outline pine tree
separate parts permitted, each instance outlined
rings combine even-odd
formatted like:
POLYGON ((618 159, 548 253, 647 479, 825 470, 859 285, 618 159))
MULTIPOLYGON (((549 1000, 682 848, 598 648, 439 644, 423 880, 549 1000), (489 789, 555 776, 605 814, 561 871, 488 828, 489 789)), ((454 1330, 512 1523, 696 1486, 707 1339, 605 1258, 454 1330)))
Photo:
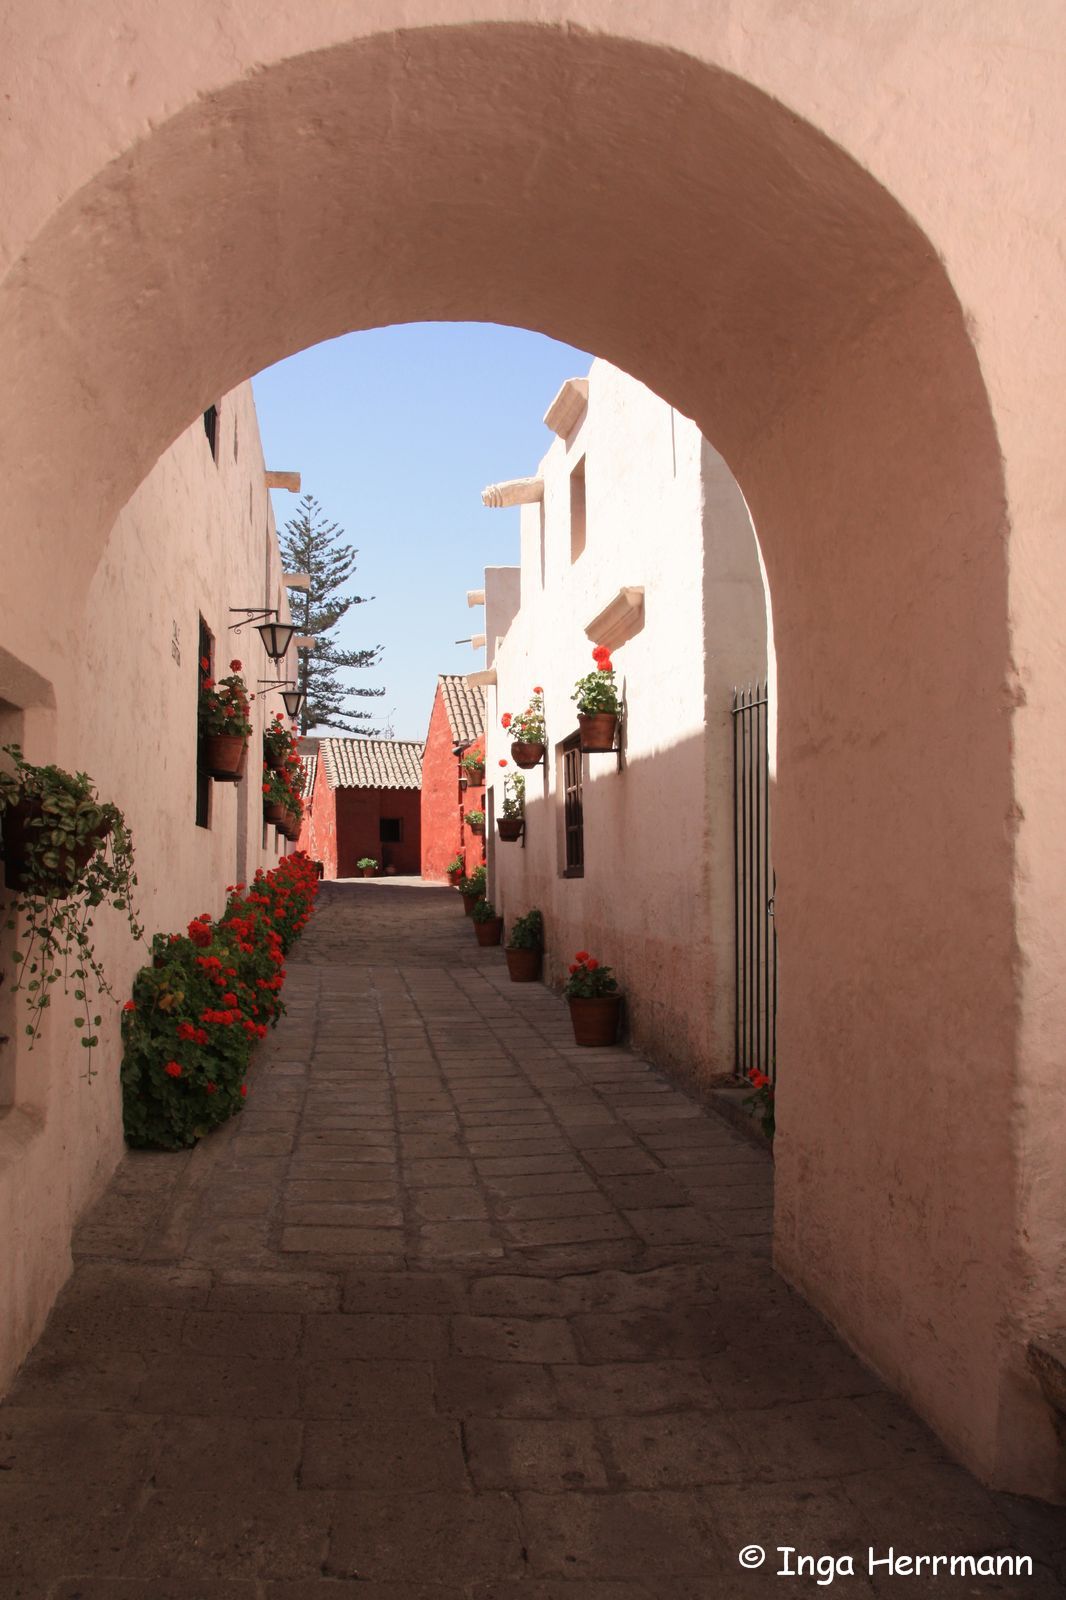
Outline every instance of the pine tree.
POLYGON ((301 734, 321 724, 366 737, 373 737, 381 730, 364 725, 371 720, 370 712, 353 710, 345 704, 349 697, 376 697, 385 694, 384 688, 349 687, 337 680, 340 670, 367 668, 379 661, 381 646, 362 650, 343 650, 327 636, 354 605, 366 603, 371 597, 339 594, 355 570, 357 550, 342 541, 344 529, 326 519, 317 501, 309 493, 302 497, 297 515, 286 524, 280 542, 285 569, 309 574, 310 586, 306 592, 290 592, 291 612, 298 634, 319 635, 314 650, 301 652, 297 684, 307 697, 300 720, 301 734))

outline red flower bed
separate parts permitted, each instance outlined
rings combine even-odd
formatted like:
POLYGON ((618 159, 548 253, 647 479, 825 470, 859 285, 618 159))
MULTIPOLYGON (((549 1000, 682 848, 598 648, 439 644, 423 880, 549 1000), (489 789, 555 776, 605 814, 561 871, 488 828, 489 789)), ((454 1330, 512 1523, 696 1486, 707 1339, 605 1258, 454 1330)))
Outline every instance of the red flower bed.
POLYGON ((141 969, 134 981, 132 998, 122 1010, 124 1054, 121 1072, 126 1139, 133 1147, 185 1148, 240 1109, 248 1090, 244 1080, 254 1047, 285 1010, 279 994, 285 978, 284 958, 310 916, 318 885, 316 868, 306 855, 299 853, 283 859, 271 873, 258 872, 252 886, 231 885, 225 913, 215 922, 206 913, 190 922, 185 934, 155 935, 152 964, 141 969))

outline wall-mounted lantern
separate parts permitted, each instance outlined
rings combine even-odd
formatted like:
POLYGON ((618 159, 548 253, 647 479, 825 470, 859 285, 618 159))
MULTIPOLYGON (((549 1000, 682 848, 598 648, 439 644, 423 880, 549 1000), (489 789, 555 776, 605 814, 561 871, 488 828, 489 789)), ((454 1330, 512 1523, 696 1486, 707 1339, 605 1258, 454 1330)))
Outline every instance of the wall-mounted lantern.
POLYGON ((231 614, 239 614, 241 618, 239 622, 230 625, 230 631, 238 631, 247 624, 254 622, 267 654, 272 661, 279 662, 285 657, 295 630, 293 624, 281 623, 278 619, 279 614, 276 608, 231 608, 231 614))

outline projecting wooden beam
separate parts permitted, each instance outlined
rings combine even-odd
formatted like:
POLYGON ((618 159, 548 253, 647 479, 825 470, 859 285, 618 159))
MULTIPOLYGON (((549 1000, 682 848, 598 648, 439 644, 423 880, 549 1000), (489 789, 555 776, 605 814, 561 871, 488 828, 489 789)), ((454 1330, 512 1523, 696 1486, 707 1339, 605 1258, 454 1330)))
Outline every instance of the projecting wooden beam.
POLYGON ((265 474, 265 481, 268 489, 284 489, 294 493, 299 493, 301 488, 301 476, 299 472, 274 471, 267 470, 265 474))

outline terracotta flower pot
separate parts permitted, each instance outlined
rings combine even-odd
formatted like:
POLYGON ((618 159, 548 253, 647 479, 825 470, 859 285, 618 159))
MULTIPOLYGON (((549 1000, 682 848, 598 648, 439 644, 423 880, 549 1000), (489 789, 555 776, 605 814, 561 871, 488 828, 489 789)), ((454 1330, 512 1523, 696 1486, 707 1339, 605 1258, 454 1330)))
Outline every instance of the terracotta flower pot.
POLYGON ((240 781, 247 744, 246 736, 240 735, 218 734, 204 736, 201 746, 201 761, 203 769, 214 779, 221 781, 240 781))
POLYGON ((68 896, 74 888, 69 867, 73 860, 74 877, 86 867, 101 843, 112 830, 108 822, 71 851, 65 848, 58 850, 58 866, 54 873, 40 865, 31 884, 28 854, 40 841, 40 831, 34 824, 43 814, 41 800, 36 797, 25 797, 6 810, 3 817, 4 877, 6 888, 17 891, 34 890, 60 899, 68 896))
POLYGON ((364 878, 373 878, 376 874, 377 869, 374 867, 365 867, 361 869, 361 873, 364 878))
POLYGON ((499 836, 502 841, 516 841, 521 837, 524 819, 520 817, 500 817, 497 821, 497 825, 499 836))
POLYGON ((578 714, 581 747, 585 750, 598 751, 608 751, 614 749, 618 719, 618 714, 604 712, 591 714, 578 714))
POLYGON ((505 956, 510 977, 512 982, 533 982, 538 980, 541 974, 543 952, 539 949, 515 948, 505 947, 505 956))
POLYGON ((264 804, 264 818, 267 823, 280 827, 285 820, 286 814, 285 808, 276 801, 269 801, 264 804))
POLYGON ((471 834, 478 837, 482 837, 485 832, 485 826, 483 822, 479 824, 471 822, 468 825, 471 834))
POLYGON ((473 926, 479 946, 492 946, 499 945, 501 940, 503 927, 503 917, 497 917, 487 921, 475 922, 473 926))
POLYGON ((464 768, 469 787, 481 787, 484 783, 485 769, 483 765, 475 768, 464 768))
POLYGON ((616 1042, 622 994, 610 994, 597 997, 571 997, 568 1001, 576 1045, 580 1046, 601 1047, 612 1045, 616 1042))
POLYGON ((272 751, 268 746, 264 746, 264 762, 266 767, 273 771, 281 770, 283 758, 279 753, 272 751))
POLYGON ((543 742, 536 742, 514 741, 511 746, 511 752, 512 758, 517 766, 524 769, 531 769, 537 766, 543 758, 546 746, 543 742))
POLYGON ((477 895, 463 894, 462 898, 464 906, 465 916, 471 916, 475 906, 483 896, 477 895))

